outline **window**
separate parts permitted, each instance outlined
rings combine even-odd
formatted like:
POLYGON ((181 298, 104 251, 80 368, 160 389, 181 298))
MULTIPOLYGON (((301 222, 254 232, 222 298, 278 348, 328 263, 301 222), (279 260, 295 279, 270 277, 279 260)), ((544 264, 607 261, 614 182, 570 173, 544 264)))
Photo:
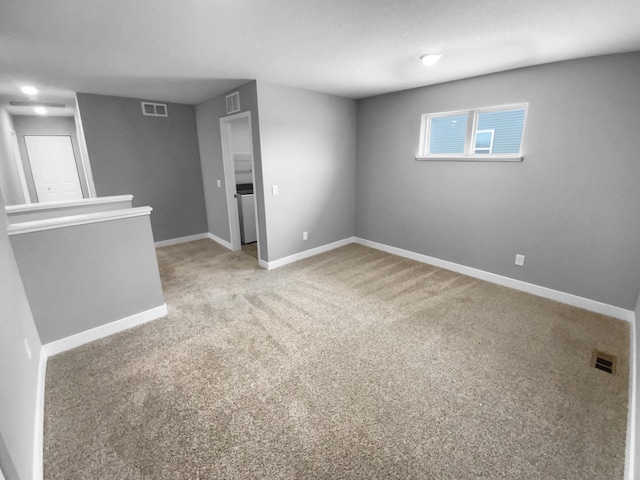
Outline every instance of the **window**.
POLYGON ((422 116, 420 153, 417 159, 422 160, 487 160, 520 161, 523 157, 521 149, 527 105, 522 104, 510 106, 486 108, 466 111, 428 114, 422 116))

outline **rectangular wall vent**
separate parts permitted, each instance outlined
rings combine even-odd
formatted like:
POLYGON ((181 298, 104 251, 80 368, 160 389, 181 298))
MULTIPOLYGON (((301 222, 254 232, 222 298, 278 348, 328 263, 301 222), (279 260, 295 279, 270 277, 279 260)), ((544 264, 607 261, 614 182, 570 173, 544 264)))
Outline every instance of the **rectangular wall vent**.
POLYGON ((165 104, 146 102, 142 102, 142 109, 143 115, 147 116, 151 116, 168 117, 167 105, 165 104))
POLYGON ((592 358, 591 363, 594 368, 601 370, 614 375, 616 374, 617 366, 617 357, 613 355, 594 349, 592 354, 592 358))
POLYGON ((235 92, 226 96, 226 106, 227 114, 235 113, 240 111, 241 107, 240 106, 240 101, 239 92, 235 92))

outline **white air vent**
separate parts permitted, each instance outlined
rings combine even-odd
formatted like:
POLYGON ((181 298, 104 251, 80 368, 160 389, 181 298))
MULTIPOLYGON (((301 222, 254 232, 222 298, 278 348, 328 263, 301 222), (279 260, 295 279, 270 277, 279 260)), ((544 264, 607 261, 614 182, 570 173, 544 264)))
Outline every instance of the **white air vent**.
POLYGON ((167 117, 168 115, 167 105, 165 104, 154 103, 146 102, 142 102, 142 107, 143 115, 148 116, 152 116, 167 117))
POLYGON ((235 92, 226 96, 226 106, 227 114, 235 113, 240 111, 241 107, 240 106, 240 101, 239 92, 235 92))

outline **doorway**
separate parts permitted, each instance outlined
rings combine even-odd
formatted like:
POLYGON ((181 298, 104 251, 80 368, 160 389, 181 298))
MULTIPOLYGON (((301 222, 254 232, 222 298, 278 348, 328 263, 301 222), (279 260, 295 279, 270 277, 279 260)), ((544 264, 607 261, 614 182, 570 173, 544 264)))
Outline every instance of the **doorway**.
POLYGON ((37 196, 39 202, 50 202, 68 200, 78 200, 83 198, 82 190, 71 138, 67 135, 25 135, 24 137, 29 161, 31 168, 37 196))
POLYGON ((231 242, 233 251, 244 249, 250 250, 249 254, 256 257, 261 264, 260 249, 260 233, 257 209, 255 167, 253 149, 253 136, 251 120, 251 112, 245 112, 220 119, 222 148, 231 242))

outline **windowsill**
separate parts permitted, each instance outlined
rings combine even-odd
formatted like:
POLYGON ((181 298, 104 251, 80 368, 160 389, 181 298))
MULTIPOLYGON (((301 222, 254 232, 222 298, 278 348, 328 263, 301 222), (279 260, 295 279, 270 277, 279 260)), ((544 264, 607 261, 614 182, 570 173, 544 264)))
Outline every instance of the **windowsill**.
POLYGON ((524 156, 515 155, 511 156, 509 155, 486 155, 466 156, 462 155, 458 156, 439 156, 435 155, 433 156, 427 156, 415 157, 415 161, 428 161, 471 162, 521 162, 524 160, 524 156))

